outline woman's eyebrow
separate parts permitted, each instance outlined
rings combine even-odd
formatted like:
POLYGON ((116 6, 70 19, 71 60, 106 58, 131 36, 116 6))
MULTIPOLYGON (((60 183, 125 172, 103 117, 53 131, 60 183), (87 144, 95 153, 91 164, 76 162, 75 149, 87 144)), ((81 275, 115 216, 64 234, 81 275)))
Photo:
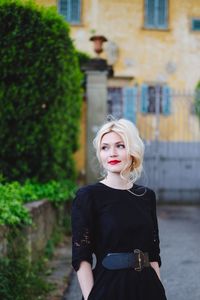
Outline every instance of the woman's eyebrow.
MULTIPOLYGON (((115 144, 120 144, 125 142, 122 141, 118 141, 118 142, 113 143, 115 144)), ((101 144, 105 145, 109 145, 109 143, 102 142, 104 143, 101 144)))

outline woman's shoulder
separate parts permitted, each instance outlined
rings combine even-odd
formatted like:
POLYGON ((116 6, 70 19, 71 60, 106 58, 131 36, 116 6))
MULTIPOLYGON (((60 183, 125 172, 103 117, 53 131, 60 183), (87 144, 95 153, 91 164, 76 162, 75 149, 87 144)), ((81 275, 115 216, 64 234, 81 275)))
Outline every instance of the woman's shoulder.
POLYGON ((95 205, 96 199, 98 199, 99 191, 100 188, 98 183, 93 183, 95 184, 84 185, 86 186, 81 186, 76 192, 75 196, 73 200, 73 205, 75 206, 82 207, 86 207, 95 205))
POLYGON ((77 190, 76 195, 77 196, 86 197, 90 196, 91 197, 93 195, 98 194, 98 193, 101 189, 101 184, 100 186, 99 182, 97 182, 95 183, 82 186, 77 190))
POLYGON ((99 182, 95 182, 97 183, 87 184, 89 185, 84 185, 80 187, 79 188, 77 191, 77 192, 84 193, 90 192, 94 191, 99 190, 100 187, 99 182))

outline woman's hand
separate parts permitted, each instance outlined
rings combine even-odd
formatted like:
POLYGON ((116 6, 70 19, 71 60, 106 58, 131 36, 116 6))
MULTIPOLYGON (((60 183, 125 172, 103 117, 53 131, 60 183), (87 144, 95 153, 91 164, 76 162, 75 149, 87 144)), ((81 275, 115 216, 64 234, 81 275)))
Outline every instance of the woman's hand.
POLYGON ((150 262, 151 267, 154 269, 157 275, 161 282, 160 269, 157 261, 154 262, 150 262))
POLYGON ((85 300, 87 300, 90 293, 94 284, 94 282, 92 270, 90 263, 89 263, 86 261, 82 261, 80 265, 78 272, 77 270, 77 275, 80 286, 84 299, 85 300))

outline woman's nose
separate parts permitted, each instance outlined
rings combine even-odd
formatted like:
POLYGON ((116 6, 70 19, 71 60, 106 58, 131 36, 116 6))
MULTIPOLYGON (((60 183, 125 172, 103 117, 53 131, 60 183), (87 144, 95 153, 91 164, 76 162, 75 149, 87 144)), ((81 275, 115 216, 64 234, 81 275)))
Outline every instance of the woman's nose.
POLYGON ((117 156, 117 152, 115 147, 111 147, 110 150, 110 154, 109 152, 110 156, 117 156))

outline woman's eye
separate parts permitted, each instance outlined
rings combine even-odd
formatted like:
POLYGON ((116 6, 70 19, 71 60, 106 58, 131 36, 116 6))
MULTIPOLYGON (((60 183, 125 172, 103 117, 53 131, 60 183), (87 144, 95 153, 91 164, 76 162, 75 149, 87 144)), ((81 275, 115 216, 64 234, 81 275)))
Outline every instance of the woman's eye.
POLYGON ((107 146, 103 146, 102 145, 101 150, 107 150, 109 148, 107 146))
POLYGON ((125 145, 123 144, 118 144, 118 148, 123 149, 125 148, 125 145))

